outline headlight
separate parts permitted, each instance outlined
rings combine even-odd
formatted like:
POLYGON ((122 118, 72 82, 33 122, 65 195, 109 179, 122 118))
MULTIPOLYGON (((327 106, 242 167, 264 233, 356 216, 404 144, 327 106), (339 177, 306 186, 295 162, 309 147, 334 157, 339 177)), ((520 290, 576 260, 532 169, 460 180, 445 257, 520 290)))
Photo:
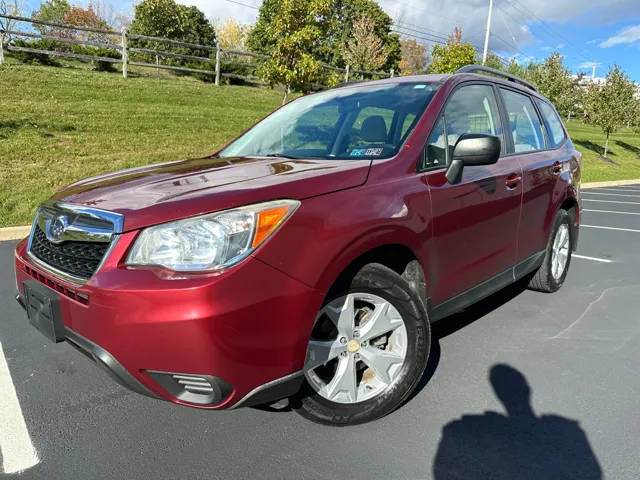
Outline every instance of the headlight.
POLYGON ((214 271, 234 265, 244 259, 278 229, 301 203, 294 200, 278 200, 224 211, 177 221, 144 229, 138 237, 126 261, 127 265, 161 266, 176 271, 214 271))

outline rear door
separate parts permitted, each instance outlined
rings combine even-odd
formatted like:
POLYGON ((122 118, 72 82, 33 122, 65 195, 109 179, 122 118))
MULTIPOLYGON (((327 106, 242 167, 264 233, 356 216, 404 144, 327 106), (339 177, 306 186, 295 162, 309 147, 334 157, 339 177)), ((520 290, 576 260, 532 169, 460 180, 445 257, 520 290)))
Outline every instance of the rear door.
POLYGON ((480 133, 498 136, 504 142, 502 123, 496 99, 495 89, 491 83, 475 82, 463 84, 452 92, 431 133, 426 147, 423 167, 430 188, 434 253, 429 277, 436 280, 430 287, 432 303, 437 305, 507 270, 514 265, 516 254, 516 240, 521 201, 520 166, 514 158, 501 157, 495 165, 464 167, 461 183, 451 185, 445 177, 446 166, 450 161, 456 141, 465 133, 480 133))
MULTIPOLYGON (((550 218, 551 210, 554 203, 553 195, 557 180, 562 171, 562 164, 566 160, 559 150, 553 149, 553 137, 548 138, 533 97, 521 91, 500 86, 499 90, 503 101, 509 124, 506 130, 509 137, 508 158, 520 163, 523 173, 523 194, 522 213, 518 238, 518 262, 522 262, 543 251, 546 246, 550 218)), ((563 139, 557 139, 560 145, 564 140, 564 130, 562 130, 563 139)))

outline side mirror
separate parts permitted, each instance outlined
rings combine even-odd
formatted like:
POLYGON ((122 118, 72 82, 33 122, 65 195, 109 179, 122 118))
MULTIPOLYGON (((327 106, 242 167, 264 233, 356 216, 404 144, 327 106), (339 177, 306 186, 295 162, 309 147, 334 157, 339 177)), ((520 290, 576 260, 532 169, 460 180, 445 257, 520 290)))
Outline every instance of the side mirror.
POLYGON ((499 137, 483 134, 465 134, 460 137, 456 143, 453 152, 453 159, 446 172, 446 177, 450 184, 457 184, 461 179, 462 173, 464 166, 469 166, 488 165, 496 163, 500 157, 501 149, 501 142, 499 137))

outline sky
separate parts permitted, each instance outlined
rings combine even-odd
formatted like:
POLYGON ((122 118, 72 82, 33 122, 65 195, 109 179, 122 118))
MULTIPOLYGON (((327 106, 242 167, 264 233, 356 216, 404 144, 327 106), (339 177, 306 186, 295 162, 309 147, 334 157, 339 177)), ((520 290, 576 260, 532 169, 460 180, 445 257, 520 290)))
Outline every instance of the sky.
MULTIPOLYGON (((489 48, 505 60, 513 58, 522 63, 542 60, 555 50, 564 56, 565 64, 574 72, 592 73, 592 66, 596 64, 596 76, 603 77, 613 64, 619 64, 633 80, 640 82, 640 0, 494 0, 489 48)), ((434 41, 441 42, 456 26, 462 29, 463 39, 474 44, 478 50, 482 50, 490 0, 378 0, 379 5, 394 19, 396 29, 403 38, 412 38, 421 43, 432 45, 434 41)), ((220 22, 231 16, 242 23, 254 23, 262 0, 176 0, 180 3, 197 6, 210 18, 220 22)), ((132 0, 100 0, 126 12, 132 12, 132 0)), ((29 7, 36 8, 40 0, 26 0, 29 7)), ((88 0, 70 0, 71 4, 86 5, 88 0)))

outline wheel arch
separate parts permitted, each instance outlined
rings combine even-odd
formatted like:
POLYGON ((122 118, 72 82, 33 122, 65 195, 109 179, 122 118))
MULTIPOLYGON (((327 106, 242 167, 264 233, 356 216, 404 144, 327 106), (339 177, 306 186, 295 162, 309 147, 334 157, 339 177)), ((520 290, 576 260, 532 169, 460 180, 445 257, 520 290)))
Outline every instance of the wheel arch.
POLYGON ((378 263, 392 270, 404 278, 426 306, 427 283, 423 267, 413 249, 403 243, 384 243, 371 248, 361 253, 347 263, 335 277, 327 291, 326 298, 330 298, 344 291, 361 268, 368 264, 378 263))
POLYGON ((571 247, 574 252, 577 248, 578 239, 579 219, 579 205, 577 201, 573 196, 568 196, 562 203, 559 208, 559 210, 565 210, 569 214, 570 222, 572 243, 571 247))

